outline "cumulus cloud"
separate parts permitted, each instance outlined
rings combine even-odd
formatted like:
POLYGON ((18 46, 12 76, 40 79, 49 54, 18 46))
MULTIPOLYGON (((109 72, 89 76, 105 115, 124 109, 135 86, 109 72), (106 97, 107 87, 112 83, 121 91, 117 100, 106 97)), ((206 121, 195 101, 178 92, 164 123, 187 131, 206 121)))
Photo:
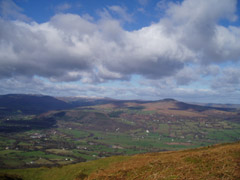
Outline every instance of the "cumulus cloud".
POLYGON ((213 80, 212 87, 213 89, 217 89, 222 92, 225 93, 231 93, 236 92, 240 93, 240 68, 238 67, 229 67, 224 69, 223 69, 219 76, 215 79, 213 80))
POLYGON ((176 78, 176 81, 177 85, 188 85, 194 81, 197 81, 199 78, 199 74, 194 67, 185 67, 185 68, 178 72, 175 78, 176 78))
MULTIPOLYGON (((91 65, 91 61, 85 57, 89 56, 88 47, 87 47, 81 43, 75 43, 75 39, 71 39, 71 33, 75 32, 68 32, 69 34, 63 34, 63 30, 57 29, 57 22, 55 22, 53 17, 54 22, 50 23, 40 24, 35 23, 29 24, 17 21, 11 22, 0 19, 1 29, 1 48, 0 52, 1 60, 1 69, 0 77, 9 76, 14 76, 19 75, 32 76, 37 75, 45 77, 61 77, 72 71, 87 70, 91 65), (81 49, 79 52, 78 48, 81 49)), ((84 29, 81 31, 85 31, 89 29, 84 29)), ((83 20, 82 24, 86 25, 83 20)), ((82 21, 81 17, 78 21, 82 21)), ((62 19, 62 23, 64 23, 64 19, 62 19)))
MULTIPOLYGON (((166 31, 171 34, 178 34, 178 41, 194 52, 198 59, 204 63, 208 63, 214 61, 223 61, 230 60, 231 57, 225 53, 221 52, 226 50, 222 47, 222 42, 225 41, 226 42, 229 36, 235 36, 231 38, 235 38, 239 31, 239 27, 235 27, 234 34, 231 28, 226 28, 222 26, 218 25, 218 22, 225 19, 232 21, 236 19, 236 15, 235 14, 237 1, 235 0, 227 1, 229 0, 223 0, 220 4, 218 0, 204 1, 190 0, 186 0, 179 4, 174 4, 172 3, 170 7, 167 11, 168 16, 169 17, 160 22, 165 23, 166 31)), ((239 44, 236 42, 231 42, 232 46, 228 46, 231 53, 237 48, 239 48, 239 44)), ((239 55, 237 54, 234 58, 235 60, 239 60, 239 55)), ((236 54, 235 52, 232 54, 236 54)))
POLYGON ((30 19, 30 18, 23 14, 23 9, 18 6, 11 0, 1 0, 0 3, 0 14, 3 18, 8 19, 20 19, 24 21, 29 21, 30 19))
MULTIPOLYGON (((23 21, 22 9, 17 6, 11 1, 3 0, 1 8, 0 29, 0 79, 6 83, 8 79, 13 79, 18 77, 34 79, 36 76, 48 79, 49 83, 80 81, 87 83, 102 83, 107 81, 120 80, 130 81, 132 76, 138 75, 145 78, 145 80, 157 82, 161 88, 174 87, 176 91, 173 93, 183 92, 178 86, 188 85, 193 82, 201 80, 205 76, 219 76, 221 63, 228 62, 238 62, 240 59, 240 27, 234 26, 222 26, 219 22, 224 19, 230 21, 236 20, 236 0, 204 0, 200 1, 196 0, 185 0, 181 3, 169 3, 166 11, 166 15, 156 23, 150 25, 134 31, 127 31, 122 26, 122 20, 125 22, 132 22, 133 18, 128 12, 126 8, 119 6, 109 6, 102 11, 100 19, 86 18, 86 15, 79 15, 67 13, 59 13, 52 17, 49 21, 44 23, 28 22, 23 21), (20 14, 20 19, 14 20, 10 20, 4 17, 11 15, 15 17, 20 14), (118 15, 117 20, 113 15, 114 13, 118 15)), ((228 70, 222 73, 222 81, 227 83, 235 81, 234 77, 238 75, 237 71, 228 70)), ((64 4, 58 9, 62 11, 69 9, 70 5, 64 4)), ((158 94, 155 90, 147 86, 150 91, 158 94)), ((138 1, 143 5, 148 1, 138 1)), ((220 86, 213 83, 212 88, 220 86)), ((203 95, 207 90, 203 90, 203 95)), ((209 89, 207 93, 211 93, 209 89)))
POLYGON ((46 77, 60 81, 71 81, 78 80, 87 75, 91 81, 91 77, 94 77, 92 81, 104 81, 104 78, 111 79, 124 79, 133 74, 139 74, 151 78, 159 78, 173 74, 184 66, 184 61, 192 56, 190 52, 183 46, 176 44, 175 40, 163 35, 163 30, 161 26, 155 25, 131 32, 125 31, 117 20, 111 19, 102 19, 96 24, 92 23, 78 15, 68 14, 59 14, 51 18, 50 22, 39 24, 34 22, 29 24, 21 21, 8 21, 1 19, 0 23, 3 28, 1 29, 2 39, 0 52, 1 60, 1 77, 20 75, 32 76, 36 75, 46 77))

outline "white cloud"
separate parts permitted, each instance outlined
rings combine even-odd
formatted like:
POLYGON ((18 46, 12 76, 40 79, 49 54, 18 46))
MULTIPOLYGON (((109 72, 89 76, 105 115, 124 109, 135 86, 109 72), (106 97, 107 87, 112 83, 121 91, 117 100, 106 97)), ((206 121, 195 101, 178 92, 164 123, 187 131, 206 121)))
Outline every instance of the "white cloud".
MULTIPOLYGON (((138 75, 144 77, 144 81, 152 82, 156 88, 152 87, 145 83, 143 89, 123 88, 122 91, 131 93, 135 91, 138 96, 145 90, 155 93, 155 97, 161 95, 165 97, 171 92, 181 97, 185 94, 190 94, 196 90, 184 90, 180 88, 197 81, 204 82, 204 77, 219 78, 227 84, 232 84, 233 90, 237 83, 231 83, 239 74, 234 71, 221 72, 221 63, 230 62, 234 63, 240 61, 240 28, 236 26, 224 27, 218 23, 223 19, 232 20, 236 19, 236 0, 224 0, 220 1, 214 0, 186 0, 181 3, 170 3, 165 17, 158 22, 134 31, 126 31, 122 26, 122 22, 132 22, 132 16, 128 14, 126 8, 119 6, 110 6, 101 12, 101 18, 97 20, 74 14, 55 14, 48 22, 40 24, 35 22, 11 21, 5 18, 0 18, 0 80, 6 84, 17 83, 14 79, 18 77, 27 78, 42 77, 48 79, 48 86, 44 82, 44 86, 51 87, 56 85, 56 91, 60 89, 57 83, 62 82, 80 81, 92 84, 93 89, 97 88, 93 84, 116 80, 131 80, 132 76, 138 75), (118 19, 114 18, 113 13, 117 13, 118 19), (164 89, 158 93, 157 87, 164 89)), ((220 88, 219 83, 213 82, 212 87, 215 94, 219 92, 213 88, 220 88)), ((212 93, 211 89, 202 89, 201 94, 212 93)), ((71 8, 65 4, 61 10, 71 8)), ((16 6, 14 12, 22 12, 16 6)), ((66 84, 64 89, 70 88, 66 84)), ((117 90, 111 89, 113 94, 117 90)))
POLYGON ((236 92, 240 93, 240 68, 238 67, 227 67, 229 68, 224 68, 221 73, 217 78, 213 80, 212 84, 212 88, 215 89, 217 89, 224 94, 232 93, 236 92))
POLYGON ((169 6, 170 3, 171 5, 171 0, 170 2, 167 0, 159 0, 161 1, 157 2, 156 7, 156 9, 161 10, 166 10, 169 6))
POLYGON ((63 12, 68 10, 72 8, 72 5, 68 3, 62 3, 64 4, 59 4, 59 5, 55 7, 55 11, 58 12, 63 12))
POLYGON ((131 14, 127 13, 127 11, 126 7, 116 6, 116 5, 114 6, 109 6, 108 9, 112 12, 113 12, 119 15, 120 17, 120 19, 122 19, 127 22, 133 22, 133 19, 131 14))
MULTIPOLYGON (((227 34, 223 34, 221 30, 224 27, 216 24, 221 20, 224 19, 232 20, 236 17, 235 13, 237 0, 224 0, 220 3, 216 0, 207 1, 207 0, 200 1, 194 0, 186 0, 181 4, 174 4, 172 3, 170 7, 167 11, 168 17, 160 21, 166 27, 166 31, 170 34, 174 34, 178 37, 178 41, 189 49, 193 51, 197 57, 200 62, 207 63, 213 61, 218 61, 220 60, 225 61, 229 60, 228 57, 223 54, 224 49, 219 50, 221 47, 221 43, 220 45, 218 40, 222 38, 226 40, 228 38, 225 38, 227 34)), ((239 44, 234 41, 232 45, 229 49, 231 53, 236 50, 234 48, 230 48, 239 44)), ((234 27, 236 28, 235 32, 239 31, 239 27, 234 27)), ((234 33, 230 32, 231 36, 234 36, 234 33)), ((239 60, 239 55, 235 58, 239 60)), ((232 28, 226 28, 228 31, 232 28)))
POLYGON ((25 21, 30 21, 30 18, 23 14, 23 9, 18 6, 11 0, 0 0, 0 14, 3 18, 8 19, 17 19, 25 21))
POLYGON ((30 24, 22 22, 16 21, 11 22, 3 20, 0 21, 2 27, 1 32, 3 34, 0 52, 2 69, 1 76, 8 76, 21 75, 32 76, 37 75, 61 81, 70 81, 78 80, 82 78, 81 74, 92 73, 91 77, 97 77, 102 80, 101 74, 109 79, 126 79, 129 75, 138 74, 151 78, 159 78, 173 74, 184 66, 184 61, 188 60, 192 55, 190 51, 180 44, 177 44, 174 39, 165 36, 161 26, 155 25, 131 32, 124 31, 117 20, 109 19, 104 19, 95 24, 77 15, 69 14, 58 14, 52 18, 49 22, 41 24, 33 23, 30 24), (108 76, 104 75, 103 71, 108 72, 108 76), (113 77, 108 77, 111 73, 113 77))

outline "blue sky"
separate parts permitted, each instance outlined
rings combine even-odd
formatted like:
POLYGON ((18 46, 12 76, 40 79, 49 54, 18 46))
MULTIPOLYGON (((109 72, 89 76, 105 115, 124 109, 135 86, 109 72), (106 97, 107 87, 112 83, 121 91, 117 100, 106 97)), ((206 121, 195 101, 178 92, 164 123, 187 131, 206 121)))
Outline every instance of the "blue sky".
POLYGON ((240 93, 240 4, 237 0, 184 0, 180 1, 172 0, 125 0, 119 1, 115 0, 61 1, 53 0, 49 1, 21 0, 0 0, 0 94, 15 93, 22 93, 45 94, 56 96, 77 96, 108 97, 122 99, 140 99, 153 100, 165 98, 173 98, 184 101, 193 102, 239 103, 240 93))
MULTIPOLYGON (((26 0, 28 1, 20 0, 16 0, 15 3, 24 10, 24 14, 31 18, 38 23, 42 23, 46 22, 53 16, 57 13, 71 13, 81 15, 85 15, 87 14, 91 16, 96 20, 100 18, 98 13, 110 6, 118 6, 124 8, 129 15, 132 19, 132 22, 128 22, 123 26, 128 30, 135 30, 140 28, 146 26, 150 25, 151 23, 159 21, 159 18, 164 15, 165 10, 168 2, 180 3, 182 1, 171 0, 173 1, 162 1, 162 3, 158 0, 144 0, 140 1, 136 0, 129 1, 129 0, 115 0, 111 1, 107 0, 96 1, 98 0, 81 1, 77 0, 65 1, 56 0, 46 1, 42 1, 26 0)), ((116 18, 120 18, 117 13, 111 14, 116 18)))
MULTIPOLYGON (((165 11, 168 7, 168 3, 182 3, 182 0, 131 0, 133 1, 125 0, 113 0, 111 1, 107 0, 103 0, 99 1, 95 0, 82 1, 76 0, 67 1, 57 0, 53 0, 49 1, 45 0, 40 1, 28 0, 15 0, 16 5, 22 8, 24 14, 25 14, 33 20, 39 23, 43 23, 46 22, 53 16, 57 13, 71 13, 81 15, 87 14, 91 16, 95 19, 99 19, 99 12, 106 8, 110 6, 119 6, 125 8, 127 13, 133 18, 133 21, 124 25, 127 30, 135 30, 141 28, 145 26, 149 26, 151 23, 159 21, 159 19, 165 15, 165 11)), ((239 20, 232 22, 227 21, 222 19, 222 24, 226 26, 230 24, 239 25, 239 20)), ((237 5, 238 11, 237 9, 236 13, 239 17, 240 12, 239 10, 240 6, 240 2, 237 5)), ((117 13, 112 15, 118 18, 117 13)))

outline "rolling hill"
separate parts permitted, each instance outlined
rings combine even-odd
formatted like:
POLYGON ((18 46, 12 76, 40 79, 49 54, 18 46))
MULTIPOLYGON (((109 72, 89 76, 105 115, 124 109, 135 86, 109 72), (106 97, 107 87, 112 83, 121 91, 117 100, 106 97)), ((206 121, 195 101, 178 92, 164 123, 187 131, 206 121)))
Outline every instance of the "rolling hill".
POLYGON ((181 151, 153 153, 142 154, 131 156, 119 156, 101 159, 94 161, 52 168, 41 168, 6 170, 0 170, 2 179, 12 178, 12 180, 53 180, 51 179, 58 180, 131 180, 135 179, 154 180, 164 180, 189 179, 200 180, 204 179, 209 180, 236 180, 240 179, 240 143, 216 145, 195 149, 181 151))

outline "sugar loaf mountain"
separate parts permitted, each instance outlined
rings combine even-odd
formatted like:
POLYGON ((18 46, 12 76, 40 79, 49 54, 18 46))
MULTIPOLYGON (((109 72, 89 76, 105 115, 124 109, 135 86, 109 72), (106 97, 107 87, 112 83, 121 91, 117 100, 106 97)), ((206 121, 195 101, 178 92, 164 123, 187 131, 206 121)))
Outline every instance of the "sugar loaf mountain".
POLYGON ((92 179, 152 179, 240 179, 240 105, 234 104, 214 104, 186 103, 171 99, 166 99, 155 101, 131 100, 121 100, 106 98, 60 97, 54 97, 42 95, 14 94, 0 95, 0 179, 25 180, 69 179, 69 180, 92 179))

